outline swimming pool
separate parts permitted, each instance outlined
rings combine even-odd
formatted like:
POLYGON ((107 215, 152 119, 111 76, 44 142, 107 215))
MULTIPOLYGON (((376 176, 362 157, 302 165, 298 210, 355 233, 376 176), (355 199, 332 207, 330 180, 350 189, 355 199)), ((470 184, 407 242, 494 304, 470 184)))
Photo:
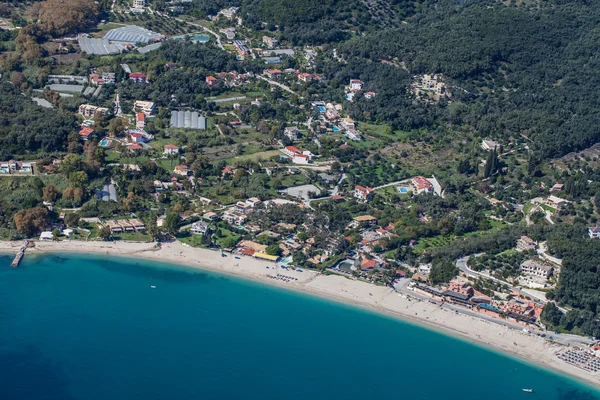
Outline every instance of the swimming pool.
POLYGON ((332 128, 333 131, 335 132, 340 131, 340 128, 334 125, 332 128))
POLYGON ((317 109, 320 111, 318 112, 324 113, 326 110, 326 108, 322 106, 318 106, 317 109))
POLYGON ((409 192, 408 188, 404 187, 399 187, 398 190, 400 193, 404 193, 405 194, 409 192))
POLYGON ((102 147, 106 147, 113 141, 109 139, 104 139, 100 142, 100 146, 102 147))
POLYGON ((187 38, 185 37, 189 37, 192 42, 197 43, 205 44, 206 43, 210 40, 210 36, 203 34, 188 34, 184 35, 180 35, 172 38, 175 39, 181 40, 187 38))

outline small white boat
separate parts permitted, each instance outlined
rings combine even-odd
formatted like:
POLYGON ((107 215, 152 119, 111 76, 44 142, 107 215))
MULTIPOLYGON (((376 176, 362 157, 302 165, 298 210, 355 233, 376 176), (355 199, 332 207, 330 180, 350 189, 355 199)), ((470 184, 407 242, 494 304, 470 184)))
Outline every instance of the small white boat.
POLYGON ((156 286, 152 285, 151 287, 152 289, 156 289, 156 286))
POLYGON ((523 389, 522 388, 523 392, 532 393, 533 391, 533 389, 523 389))

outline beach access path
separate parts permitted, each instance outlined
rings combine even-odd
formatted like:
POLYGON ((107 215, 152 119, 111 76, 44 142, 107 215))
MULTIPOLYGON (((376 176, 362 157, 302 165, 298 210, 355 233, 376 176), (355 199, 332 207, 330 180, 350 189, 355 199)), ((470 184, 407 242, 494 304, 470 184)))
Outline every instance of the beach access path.
MULTIPOLYGON (((556 353, 566 348, 562 345, 550 342, 540 337, 505 327, 473 316, 457 313, 434 304, 401 294, 388 287, 379 286, 337 275, 322 275, 314 271, 282 269, 273 263, 248 257, 237 258, 230 254, 223 258, 217 251, 191 247, 177 242, 163 243, 157 248, 155 243, 61 241, 63 242, 35 242, 35 247, 29 248, 26 257, 51 252, 94 254, 103 254, 172 263, 233 275, 307 293, 371 310, 464 339, 469 342, 502 351, 517 357, 572 376, 595 386, 600 386, 600 373, 590 373, 556 358, 556 353), (284 282, 266 277, 279 273, 298 278, 291 282, 284 282)), ((22 242, 0 241, 0 252, 16 253, 22 242)))

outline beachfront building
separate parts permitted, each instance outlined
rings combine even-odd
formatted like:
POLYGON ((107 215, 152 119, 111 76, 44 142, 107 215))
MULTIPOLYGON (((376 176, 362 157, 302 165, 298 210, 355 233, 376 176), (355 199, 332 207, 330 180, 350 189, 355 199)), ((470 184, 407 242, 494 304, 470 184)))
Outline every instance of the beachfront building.
POLYGON ((54 237, 51 231, 43 231, 45 232, 41 232, 39 239, 41 241, 53 241, 54 239, 54 237))
POLYGON ((546 263, 539 260, 525 260, 520 266, 520 270, 523 274, 531 276, 539 277, 547 280, 552 273, 553 267, 546 263))
POLYGON ((194 223, 193 223, 190 230, 191 234, 195 234, 204 235, 209 231, 209 224, 203 221, 199 221, 194 223))

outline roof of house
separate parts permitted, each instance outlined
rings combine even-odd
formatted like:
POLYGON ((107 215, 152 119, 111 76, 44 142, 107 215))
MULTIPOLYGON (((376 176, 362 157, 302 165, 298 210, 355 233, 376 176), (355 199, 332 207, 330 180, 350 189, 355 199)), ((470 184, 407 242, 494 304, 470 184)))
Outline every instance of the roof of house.
POLYGON ((294 157, 298 157, 307 159, 311 158, 308 155, 304 154, 294 154, 294 157))
POLYGON ((179 147, 175 145, 171 144, 167 144, 163 147, 166 149, 179 149, 179 147))
POLYGON ((302 151, 296 147, 294 146, 286 146, 285 148, 289 151, 295 153, 302 153, 302 151))
POLYGON ((145 114, 142 112, 138 112, 137 114, 136 112, 136 117, 137 121, 145 121, 145 114))
POLYGON ((413 178, 412 179, 413 184, 418 188, 416 189, 428 189, 432 187, 432 184, 424 177, 422 176, 418 176, 413 178))
POLYGON ((185 165, 179 165, 175 167, 175 170, 186 170, 189 168, 185 165))
POLYGON ((361 263, 361 267, 370 268, 375 268, 377 264, 376 260, 363 259, 361 263))
POLYGON ((207 76, 206 79, 206 81, 217 81, 217 78, 216 78, 212 76, 207 76))
POLYGON ((143 134, 139 133, 131 133, 130 136, 135 138, 139 138, 144 136, 143 134))
POLYGON ((128 76, 131 78, 146 78, 146 74, 138 73, 132 73, 128 76))
POLYGON ((135 143, 133 144, 132 144, 128 146, 130 150, 139 150, 143 149, 143 146, 139 145, 141 144, 135 143))
POLYGON ((369 194, 374 191, 373 190, 372 188, 360 186, 361 185, 356 185, 355 188, 355 190, 357 190, 366 194, 369 194))
POLYGON ((590 233, 600 233, 600 227, 590 227, 589 230, 590 233))

